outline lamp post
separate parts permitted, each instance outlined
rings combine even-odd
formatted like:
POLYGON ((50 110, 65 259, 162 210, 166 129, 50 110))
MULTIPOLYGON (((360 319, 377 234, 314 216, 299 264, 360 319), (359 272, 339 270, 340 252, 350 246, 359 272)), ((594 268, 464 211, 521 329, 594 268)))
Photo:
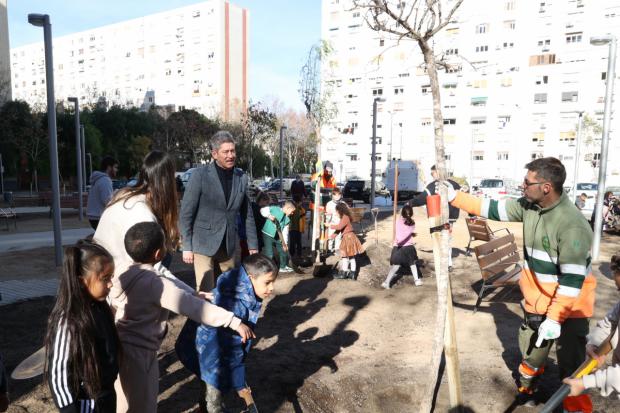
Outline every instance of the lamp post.
POLYGON ((606 78, 606 86, 603 127, 601 143, 601 149, 597 196, 595 206, 594 236, 592 246, 592 259, 597 261, 599 253, 602 228, 602 210, 604 199, 606 172, 608 156, 608 144, 610 124, 613 87, 615 76, 616 50, 617 42, 615 36, 611 35, 596 37, 591 37, 590 42, 594 46, 605 45, 609 45, 608 66, 606 78))
POLYGON ((89 162, 89 176, 92 176, 92 157, 90 152, 86 154, 88 156, 89 162))
POLYGON ((76 154, 77 176, 78 202, 79 220, 82 221, 83 219, 83 201, 82 197, 83 185, 82 157, 81 142, 81 131, 79 115, 79 99, 76 97, 69 97, 67 101, 74 103, 75 110, 74 117, 75 132, 76 142, 76 154))
POLYGON ((39 27, 43 27, 44 35, 46 74, 47 100, 48 124, 49 150, 50 158, 52 193, 52 201, 55 255, 55 262, 57 266, 61 266, 63 257, 62 244, 62 236, 60 202, 59 176, 58 161, 56 117, 56 113, 54 91, 53 65, 52 40, 52 36, 51 25, 49 15, 45 14, 28 14, 28 22, 33 25, 39 27))
POLYGON ((377 115, 377 106, 378 102, 385 102, 385 98, 376 97, 373 101, 373 125, 372 144, 371 167, 371 183, 370 206, 371 210, 374 206, 375 191, 376 169, 376 155, 377 115))
POLYGON ((577 133, 575 147, 576 145, 575 154, 575 159, 573 175, 573 188, 572 186, 573 201, 575 202, 577 198, 577 187, 578 173, 580 157, 581 131, 582 131, 583 115, 584 111, 577 111, 579 116, 578 121, 577 133))
MULTIPOLYGON (((284 145, 284 133, 287 128, 284 124, 280 129, 280 171, 279 175, 280 179, 280 191, 279 198, 281 202, 283 199, 283 168, 284 164, 283 161, 284 149, 283 151, 284 145)), ((286 240, 282 240, 283 243, 286 240)))
POLYGON ((390 115, 390 150, 388 159, 390 163, 392 159, 392 154, 393 134, 393 116, 394 112, 392 111, 388 111, 388 112, 390 115))
POLYGON ((88 179, 86 173, 86 162, 85 141, 85 131, 84 126, 82 123, 80 126, 81 144, 82 154, 82 158, 83 184, 81 191, 85 192, 88 179))

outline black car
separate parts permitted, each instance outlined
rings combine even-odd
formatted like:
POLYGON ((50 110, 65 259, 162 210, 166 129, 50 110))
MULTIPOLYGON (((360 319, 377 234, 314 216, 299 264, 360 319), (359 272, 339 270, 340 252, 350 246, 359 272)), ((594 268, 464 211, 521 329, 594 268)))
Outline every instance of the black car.
MULTIPOLYGON (((371 180, 350 180, 346 182, 343 191, 343 198, 350 198, 354 200, 360 200, 366 203, 370 203, 371 187, 371 180)), ((385 197, 389 196, 389 192, 383 183, 379 181, 375 181, 375 195, 385 197)))

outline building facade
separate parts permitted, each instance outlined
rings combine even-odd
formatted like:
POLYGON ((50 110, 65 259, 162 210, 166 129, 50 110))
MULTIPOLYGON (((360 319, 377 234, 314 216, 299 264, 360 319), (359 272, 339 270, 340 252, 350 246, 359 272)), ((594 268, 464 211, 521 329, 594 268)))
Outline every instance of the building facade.
POLYGON ((10 64, 9 39, 7 9, 7 0, 0 0, 0 106, 6 101, 11 100, 11 87, 10 64))
MULTIPOLYGON (((578 165, 578 182, 595 182, 597 178, 601 136, 592 123, 602 126, 608 47, 592 46, 589 41, 591 36, 620 33, 620 5, 614 0, 580 1, 466 0, 451 23, 437 35, 434 42, 435 53, 449 65, 440 71, 439 76, 448 172, 476 184, 486 178, 504 178, 520 182, 524 174, 524 164, 537 157, 554 156, 562 160, 568 169, 567 185, 572 184, 574 170, 578 165), (576 165, 577 127, 580 111, 586 120, 582 129, 579 160, 576 165)), ((430 83, 423 67, 423 57, 416 42, 406 39, 396 40, 393 35, 371 31, 364 21, 364 10, 355 10, 350 0, 322 0, 322 37, 332 45, 333 51, 323 63, 323 87, 329 91, 338 109, 338 117, 323 132, 322 159, 331 159, 340 182, 356 175, 368 179, 371 171, 372 102, 377 97, 386 99, 379 106, 377 121, 377 175, 384 176, 390 159, 416 160, 426 174, 435 162, 432 105, 430 83)), ((608 184, 616 180, 620 186, 620 141, 618 116, 612 118, 608 170, 608 184)), ((409 2, 403 1, 400 6, 407 7, 409 2)), ((454 1, 446 1, 448 8, 454 1)))
MULTIPOLYGON (((194 109, 210 117, 218 116, 225 120, 235 118, 246 107, 248 98, 247 68, 248 64, 248 35, 249 15, 247 10, 222 0, 213 0, 193 5, 55 38, 54 43, 54 68, 56 96, 59 101, 76 95, 84 105, 102 104, 139 107, 144 110, 153 105, 173 105, 177 109, 194 109)), ((45 103, 45 68, 43 44, 39 43, 11 49, 13 98, 24 100, 34 105, 45 103)))

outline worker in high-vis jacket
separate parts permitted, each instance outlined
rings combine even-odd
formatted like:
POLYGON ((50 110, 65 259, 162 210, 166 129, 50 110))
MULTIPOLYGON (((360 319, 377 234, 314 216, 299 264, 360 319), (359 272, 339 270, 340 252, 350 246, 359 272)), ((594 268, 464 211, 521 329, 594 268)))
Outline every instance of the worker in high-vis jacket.
MULTIPOLYGON (((590 252, 593 234, 589 224, 563 191, 563 186, 566 176, 565 167, 557 158, 548 157, 534 160, 526 165, 527 172, 522 185, 523 197, 516 199, 493 200, 479 198, 448 188, 450 204, 468 212, 494 220, 503 221, 523 222, 523 247, 524 263, 519 283, 524 298, 525 316, 519 331, 519 345, 522 355, 522 361, 519 367, 520 383, 516 400, 522 404, 532 406, 537 403, 534 392, 537 380, 543 372, 551 346, 556 342, 557 357, 561 378, 570 376, 585 359, 585 345, 588 332, 588 318, 592 316, 595 297, 596 280, 592 273, 590 252)), ((564 401, 564 412, 592 412, 592 404, 588 394, 574 397, 567 397, 564 401)))

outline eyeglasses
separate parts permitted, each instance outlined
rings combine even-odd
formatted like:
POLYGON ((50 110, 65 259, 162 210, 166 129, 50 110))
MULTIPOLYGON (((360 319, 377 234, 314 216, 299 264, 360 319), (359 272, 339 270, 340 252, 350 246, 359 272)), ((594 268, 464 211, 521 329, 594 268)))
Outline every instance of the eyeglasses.
POLYGON ((534 185, 538 185, 548 183, 547 181, 534 182, 530 182, 526 179, 524 179, 523 184, 523 188, 527 188, 534 185))

